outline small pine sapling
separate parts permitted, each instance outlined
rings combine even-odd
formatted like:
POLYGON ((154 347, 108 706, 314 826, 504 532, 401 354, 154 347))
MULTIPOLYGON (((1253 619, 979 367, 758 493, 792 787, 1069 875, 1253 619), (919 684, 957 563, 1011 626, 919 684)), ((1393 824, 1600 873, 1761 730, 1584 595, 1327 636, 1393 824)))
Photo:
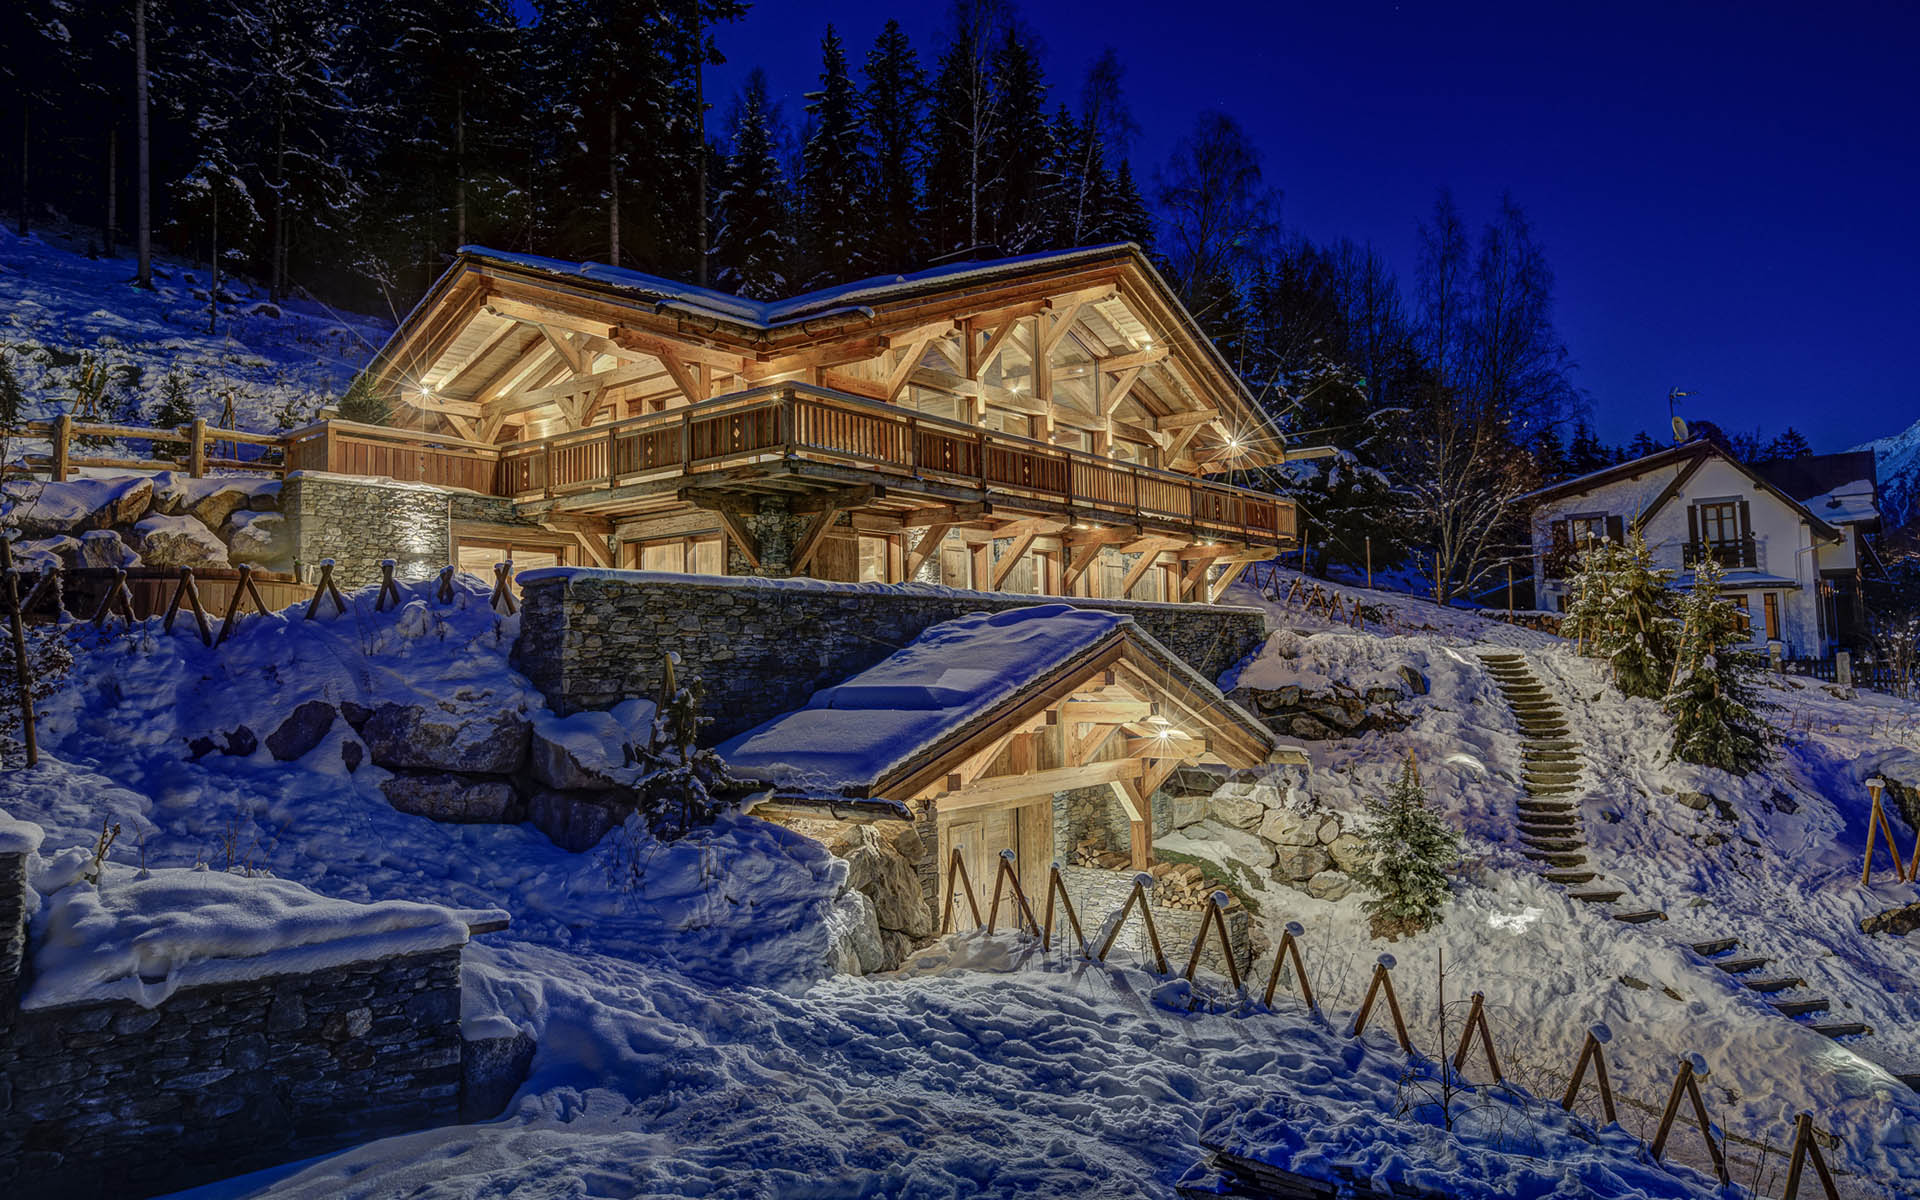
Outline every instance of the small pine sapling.
POLYGON ((1674 722, 1673 756, 1680 760, 1743 775, 1767 762, 1774 735, 1759 713, 1765 707, 1752 681, 1761 669, 1757 656, 1738 649, 1748 636, 1747 620, 1737 607, 1719 594, 1723 569, 1709 558, 1697 567, 1693 587, 1681 606, 1682 627, 1676 663, 1663 705, 1674 722))
POLYGON ((191 424, 199 415, 188 392, 187 382, 179 372, 170 370, 163 379, 161 399, 153 415, 153 423, 160 428, 177 428, 191 424))
POLYGON ((697 747, 698 730, 712 720, 700 712, 704 686, 696 675, 680 682, 676 672, 678 655, 669 653, 664 668, 663 683, 652 735, 652 753, 658 764, 636 784, 636 802, 656 837, 669 840, 682 837, 697 827, 711 823, 744 789, 730 776, 722 759, 711 751, 697 747))
POLYGON ((1625 695, 1650 699, 1662 698, 1674 664, 1675 593, 1670 589, 1673 571, 1654 567, 1652 554, 1636 527, 1628 544, 1615 552, 1615 569, 1607 592, 1608 634, 1601 643, 1602 656, 1608 659, 1616 687, 1625 695))
POLYGON ((1376 894, 1363 905, 1369 913, 1372 937, 1392 940, 1434 927, 1450 894, 1449 875, 1460 859, 1460 839, 1428 801, 1411 751, 1400 775, 1384 795, 1370 798, 1366 804, 1370 823, 1364 834, 1366 863, 1351 873, 1356 883, 1376 894))
POLYGON ((370 373, 363 373, 356 377, 338 405, 338 412, 341 419, 365 424, 384 425, 390 420, 391 412, 387 399, 375 390, 370 373))
POLYGON ((1611 613, 1607 600, 1619 550, 1611 542, 1589 543, 1573 557, 1578 566, 1568 580, 1568 601, 1561 627, 1561 636, 1574 642, 1579 653, 1591 657, 1600 655, 1600 647, 1610 634, 1609 620, 1611 613))

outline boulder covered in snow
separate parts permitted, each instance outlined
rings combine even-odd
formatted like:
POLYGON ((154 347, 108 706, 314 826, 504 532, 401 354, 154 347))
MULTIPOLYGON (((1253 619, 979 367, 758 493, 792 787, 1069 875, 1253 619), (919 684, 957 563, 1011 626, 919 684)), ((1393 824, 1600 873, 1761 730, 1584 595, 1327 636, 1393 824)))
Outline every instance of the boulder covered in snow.
POLYGON ((399 811, 450 823, 513 823, 519 816, 518 798, 511 785, 504 780, 478 779, 456 774, 441 772, 397 774, 381 783, 382 790, 391 806, 399 811))
POLYGON ((309 700, 300 704, 266 737, 266 745, 277 761, 293 761, 303 757, 319 745, 333 725, 337 714, 333 706, 321 700, 309 700))
POLYGON ((528 803, 528 819, 562 849, 577 853, 592 849, 635 808, 632 792, 591 792, 543 789, 534 794, 528 803))
POLYGON ((862 892, 850 888, 834 901, 827 913, 826 922, 829 938, 829 960, 836 973, 862 975, 887 969, 886 952, 871 900, 862 892))
POLYGON ((1264 840, 1277 846, 1312 846, 1322 843, 1321 828, 1330 818, 1319 811, 1299 811, 1285 804, 1267 810, 1258 827, 1258 834, 1264 840))
POLYGON ((505 775, 518 770, 527 758, 531 730, 528 720, 517 712, 451 713, 423 705, 388 703, 375 708, 359 730, 374 763, 390 769, 505 775))
POLYGON ((1230 781, 1214 792, 1209 802, 1213 818, 1238 829, 1253 830, 1260 825, 1269 806, 1279 804, 1279 794, 1270 784, 1230 781))
POLYGON ((77 566, 92 568, 132 568, 142 565, 141 556, 126 544, 117 533, 108 529, 91 529, 81 535, 77 566))
POLYGON ((234 512, 226 518, 224 530, 229 560, 236 565, 245 564, 269 570, 280 570, 290 566, 293 550, 291 533, 284 517, 277 513, 247 510, 234 512))
MULTIPOLYGON (((248 507, 249 490, 237 484, 199 489, 202 493, 188 502, 185 511, 191 516, 212 528, 218 528, 224 525, 232 514, 248 507)), ((218 482, 201 480, 196 483, 218 482)))
POLYGON ((227 566, 227 546, 210 528, 192 516, 155 514, 143 518, 134 525, 133 530, 143 564, 150 567, 180 567, 227 566))
POLYGON ((545 710, 532 715, 528 766, 536 779, 550 788, 565 790, 600 790, 629 786, 637 780, 641 763, 651 744, 655 704, 646 699, 630 699, 606 711, 588 711, 561 718, 545 710))
POLYGON ((849 864, 847 887, 864 894, 871 903, 886 946, 885 964, 890 970, 917 941, 933 936, 938 928, 922 894, 918 872, 915 865, 919 837, 908 827, 896 832, 893 841, 886 838, 872 825, 853 825, 833 843, 832 850, 849 864), (898 840, 912 837, 914 845, 903 851, 898 840))
POLYGON ((65 534, 51 537, 16 542, 13 551, 14 560, 20 569, 28 571, 59 570, 80 565, 81 542, 76 538, 65 534))
POLYGON ((131 524, 146 514, 152 502, 153 482, 148 477, 83 478, 43 483, 21 482, 7 485, 5 515, 8 523, 29 536, 73 534, 131 524))

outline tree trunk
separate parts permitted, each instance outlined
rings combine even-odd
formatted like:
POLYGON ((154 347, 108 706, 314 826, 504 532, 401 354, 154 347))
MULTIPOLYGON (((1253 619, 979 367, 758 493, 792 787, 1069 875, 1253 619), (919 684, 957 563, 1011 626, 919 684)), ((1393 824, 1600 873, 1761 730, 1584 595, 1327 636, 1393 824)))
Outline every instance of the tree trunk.
POLYGON ((694 47, 694 111, 692 125, 695 136, 697 259, 697 283, 703 287, 708 286, 708 221, 707 204, 708 166, 704 132, 704 38, 700 18, 700 0, 691 0, 692 28, 694 47))
POLYGON ((610 95, 609 100, 607 129, 609 141, 607 151, 609 194, 609 265, 620 266, 620 236, 619 179, 617 145, 617 107, 610 95))
POLYGON ((117 125, 108 131, 105 218, 102 232, 106 256, 110 258, 115 255, 117 234, 117 125))
POLYGON ((152 289, 150 185, 149 89, 146 36, 146 21, 148 0, 135 0, 136 109, 137 139, 137 243, 138 265, 136 286, 152 289))
POLYGON ((455 212, 456 226, 456 249, 467 244, 466 225, 466 200, 464 154, 464 89, 456 89, 455 156, 456 180, 455 212))
POLYGON ((215 334, 217 317, 217 295, 220 282, 220 249, 218 220, 219 202, 218 197, 219 187, 216 180, 211 189, 212 211, 211 230, 211 282, 209 290, 209 318, 207 332, 209 336, 215 334))
POLYGON ((21 142, 19 196, 17 232, 20 237, 25 238, 29 231, 29 215, 30 195, 29 180, 30 120, 31 102, 23 98, 21 112, 21 142))
POLYGON ((283 301, 286 285, 287 241, 284 214, 286 184, 285 171, 285 118, 282 112, 276 114, 275 130, 274 189, 271 282, 271 299, 276 303, 283 301))

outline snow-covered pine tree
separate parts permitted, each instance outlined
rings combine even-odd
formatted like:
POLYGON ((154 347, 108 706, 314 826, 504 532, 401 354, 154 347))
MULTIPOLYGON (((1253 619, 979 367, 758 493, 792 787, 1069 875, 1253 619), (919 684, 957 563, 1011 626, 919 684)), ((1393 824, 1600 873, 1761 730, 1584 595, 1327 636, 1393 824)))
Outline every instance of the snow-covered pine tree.
POLYGON ((1655 567, 1653 556, 1637 527, 1613 557, 1613 569, 1602 592, 1606 613, 1603 632, 1597 646, 1598 656, 1608 660, 1615 685, 1624 695, 1652 699, 1664 697, 1675 659, 1674 642, 1675 594, 1671 589, 1673 571, 1655 567))
POLYGON ((337 407, 340 419, 367 424, 386 424, 391 416, 391 410, 386 398, 373 389, 371 373, 363 372, 354 379, 337 407))
POLYGON ((1759 668, 1755 657, 1738 649, 1748 636, 1747 621, 1737 606, 1721 597, 1722 567, 1709 557, 1696 568, 1693 586, 1680 605, 1682 627, 1678 645, 1678 659, 1663 703, 1674 724, 1673 756, 1678 759, 1743 775, 1767 762, 1773 735, 1758 711, 1765 706, 1752 682, 1759 668))
POLYGON ((162 381, 161 398, 152 415, 152 422, 160 428, 178 428, 192 423, 198 415, 189 392, 186 379, 176 370, 170 370, 162 381))
POLYGON ((994 52, 992 70, 998 94, 999 119, 993 129, 994 139, 989 152, 999 165, 989 194, 991 242, 1006 253, 1018 254, 1047 248, 1053 232, 1048 212, 1050 167, 1053 159, 1052 130, 1045 112, 1047 86, 1036 49, 1014 24, 1008 23, 994 52))
POLYGON ((715 206, 715 235, 713 252, 719 287, 757 300, 776 297, 788 291, 793 255, 789 183, 781 164, 765 74, 757 69, 750 73, 732 114, 729 152, 715 206))
POLYGON ((802 153, 801 218, 803 289, 819 288, 861 277, 869 271, 866 203, 872 176, 861 134, 858 101, 841 41, 830 23, 822 43, 823 62, 819 89, 807 96, 811 127, 802 153))
POLYGON ((1149 250, 1154 244, 1154 223, 1144 198, 1137 185, 1129 162, 1123 160, 1115 173, 1111 200, 1103 211, 1098 233, 1088 240, 1099 242, 1130 242, 1149 250))
POLYGON ((867 160, 872 164, 873 181, 868 203, 871 230, 869 252, 872 269, 878 272, 907 272, 922 264, 926 252, 920 217, 919 165, 926 127, 926 81, 917 57, 897 20, 889 20, 868 54, 863 69, 866 82, 859 100, 867 160))
POLYGON ((1351 872, 1356 884, 1376 894, 1363 905, 1369 913, 1372 937, 1392 940, 1428 929, 1438 923, 1450 893, 1449 875, 1459 861, 1459 838, 1428 801, 1411 751, 1400 774, 1384 796, 1370 797, 1365 808, 1371 821, 1363 835, 1367 852, 1365 865, 1351 872))
POLYGON ((1610 597, 1621 549, 1608 540, 1580 546, 1554 544, 1548 556, 1555 561, 1574 564, 1574 569, 1566 578, 1568 597, 1560 628, 1561 637, 1574 643, 1578 652, 1586 657, 1601 657, 1603 647, 1611 637, 1612 610, 1610 597))
POLYGON ((995 52, 1012 17, 1006 0, 954 0, 951 25, 932 88, 929 116, 930 150, 926 160, 925 191, 932 254, 939 256, 985 244, 992 231, 991 197, 1004 164, 995 152, 1001 118, 1000 90, 994 77, 995 52))

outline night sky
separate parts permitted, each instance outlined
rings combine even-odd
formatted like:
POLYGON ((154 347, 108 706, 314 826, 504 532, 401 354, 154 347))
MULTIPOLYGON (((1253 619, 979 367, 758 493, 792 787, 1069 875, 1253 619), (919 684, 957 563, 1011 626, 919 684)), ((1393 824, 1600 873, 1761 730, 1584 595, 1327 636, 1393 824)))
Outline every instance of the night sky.
MULTIPOLYGON (((1737 431, 1797 426, 1821 452, 1902 430, 1920 416, 1920 389, 1909 366, 1920 317, 1920 83, 1920 7, 1895 3, 1592 4, 1443 2, 1280 4, 1122 0, 1051 0, 1019 6, 1043 45, 1056 99, 1074 100, 1089 60, 1108 43, 1120 52, 1139 136, 1131 156, 1144 181, 1201 109, 1234 113, 1256 138, 1292 231, 1374 243, 1406 277, 1414 267, 1415 223, 1445 184, 1477 224, 1508 188, 1528 211, 1557 271, 1558 318, 1603 438, 1620 443, 1642 428, 1662 436, 1670 387, 1692 392, 1681 411, 1737 431)), ((945 0, 761 0, 745 20, 719 32, 729 63, 709 80, 718 114, 751 65, 764 67, 794 124, 818 73, 820 31, 834 21, 856 66, 887 16, 898 16, 927 59, 945 19, 945 0)))

